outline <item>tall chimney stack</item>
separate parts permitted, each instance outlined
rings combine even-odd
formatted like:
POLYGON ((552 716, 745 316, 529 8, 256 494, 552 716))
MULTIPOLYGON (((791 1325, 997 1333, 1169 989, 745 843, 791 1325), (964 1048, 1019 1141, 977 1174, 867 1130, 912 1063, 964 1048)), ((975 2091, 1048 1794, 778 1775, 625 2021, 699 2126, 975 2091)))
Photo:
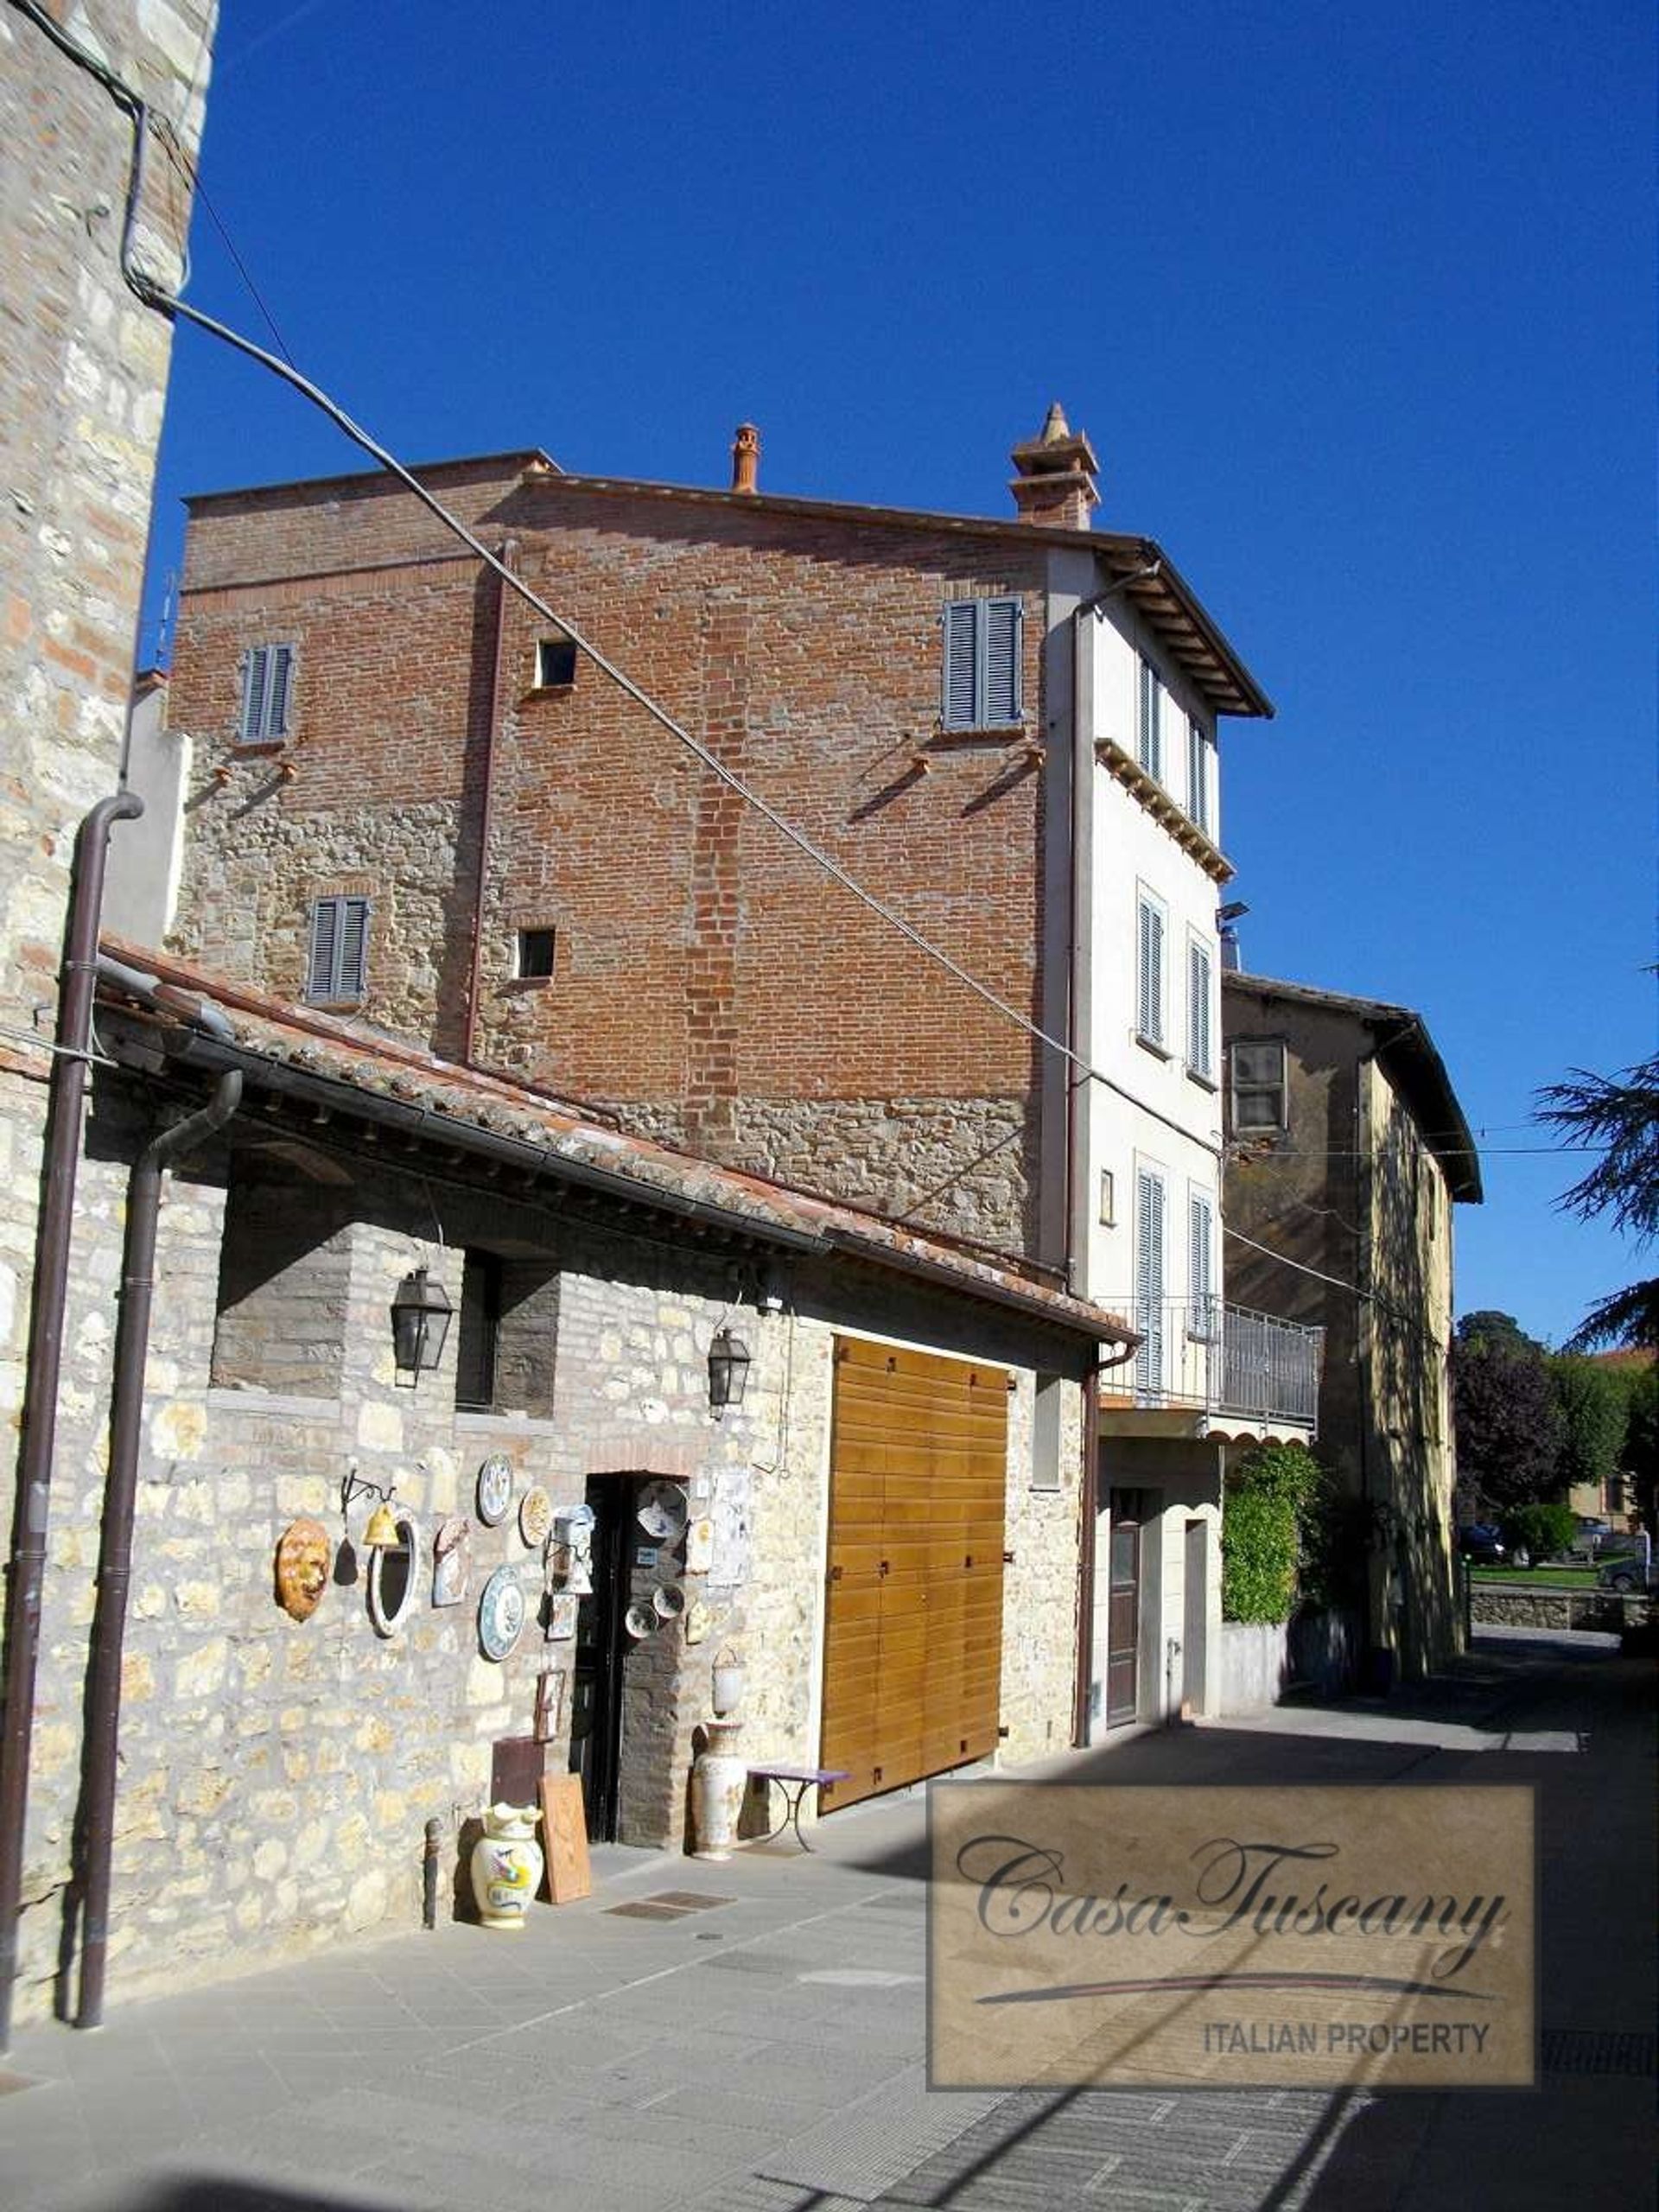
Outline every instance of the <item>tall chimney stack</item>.
POLYGON ((738 425, 732 449, 732 488, 733 493, 753 495, 758 492, 758 471, 760 451, 760 434, 757 426, 747 423, 738 425))
POLYGON ((1097 460, 1085 433, 1071 433, 1059 403, 1052 404, 1039 436, 1017 446, 1009 455, 1018 473, 1009 486, 1021 519, 1044 526, 1073 530, 1088 530, 1091 510, 1100 502, 1096 482, 1097 460))

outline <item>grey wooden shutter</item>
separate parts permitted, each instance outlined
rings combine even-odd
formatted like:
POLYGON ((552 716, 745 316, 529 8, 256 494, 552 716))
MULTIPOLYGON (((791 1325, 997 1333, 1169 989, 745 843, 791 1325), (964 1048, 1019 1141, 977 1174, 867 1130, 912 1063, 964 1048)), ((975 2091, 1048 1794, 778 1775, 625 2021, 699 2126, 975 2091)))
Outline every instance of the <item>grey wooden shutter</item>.
POLYGON ((978 603, 969 599, 947 601, 943 611, 944 639, 941 708, 941 721, 946 728, 972 728, 978 725, 978 603))
POLYGON ((336 996, 334 983, 337 969, 341 900, 334 899, 315 900, 312 908, 305 995, 308 1000, 326 1001, 336 996))
POLYGON ((1188 1065, 1194 1073, 1208 1077, 1213 1073, 1211 1012, 1212 966, 1209 947, 1194 940, 1189 945, 1188 1065))
POLYGON ((1211 819, 1207 749, 1207 741, 1200 725, 1194 720, 1188 719, 1188 814, 1195 825, 1208 833, 1211 819))
POLYGON ((336 995, 342 1000, 356 1000, 364 997, 366 983, 366 959, 370 903, 366 898, 346 898, 340 901, 343 912, 340 932, 336 995))
POLYGON ((262 734, 267 737, 278 737, 286 734, 288 723, 288 705, 290 689, 293 649, 288 644, 270 647, 266 701, 262 734))
POLYGON ((255 741, 260 736, 267 676, 269 649, 264 645, 249 648, 243 659, 243 693, 238 733, 241 742, 255 741))
POLYGON ((984 601, 985 666, 984 722, 993 728, 1017 723, 1021 714, 1022 602, 1015 598, 1000 598, 984 601))

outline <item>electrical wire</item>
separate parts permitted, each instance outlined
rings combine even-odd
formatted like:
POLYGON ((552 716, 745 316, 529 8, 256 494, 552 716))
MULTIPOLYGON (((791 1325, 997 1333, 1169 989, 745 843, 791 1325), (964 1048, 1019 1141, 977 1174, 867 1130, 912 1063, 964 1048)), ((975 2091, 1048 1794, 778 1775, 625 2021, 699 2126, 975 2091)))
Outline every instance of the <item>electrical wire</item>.
MULTIPOLYGON (((10 0, 54 42, 96 79, 133 123, 133 143, 120 254, 123 279, 140 302, 170 319, 181 318, 264 366, 314 404, 353 443, 405 486, 434 518, 544 620, 555 626, 609 679, 779 834, 919 952, 996 1013, 1077 1069, 1080 1076, 1164 1122, 1170 1119, 1058 1038, 1054 1038, 935 944, 778 811, 589 639, 570 620, 552 607, 445 505, 415 474, 315 382, 240 332, 184 301, 137 264, 132 250, 144 172, 143 149, 150 124, 146 104, 137 92, 56 24, 34 0, 10 0)), ((1213 1154, 1217 1147, 1193 1135, 1192 1141, 1213 1154)))

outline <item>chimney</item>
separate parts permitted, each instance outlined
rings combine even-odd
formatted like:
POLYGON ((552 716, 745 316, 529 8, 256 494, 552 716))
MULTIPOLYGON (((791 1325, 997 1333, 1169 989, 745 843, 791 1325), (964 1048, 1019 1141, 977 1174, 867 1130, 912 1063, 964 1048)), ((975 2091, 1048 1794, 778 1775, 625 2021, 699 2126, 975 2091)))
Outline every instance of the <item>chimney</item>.
POLYGON ((732 449, 732 489, 734 493, 753 495, 758 493, 758 470, 760 450, 760 435, 756 425, 745 423, 737 427, 732 449))
POLYGON ((1052 404, 1039 436, 1015 447, 1010 457, 1018 473, 1009 486, 1021 518, 1043 526, 1083 531, 1090 527, 1090 511, 1100 502, 1096 482, 1097 460, 1085 433, 1071 433, 1060 404, 1052 404))

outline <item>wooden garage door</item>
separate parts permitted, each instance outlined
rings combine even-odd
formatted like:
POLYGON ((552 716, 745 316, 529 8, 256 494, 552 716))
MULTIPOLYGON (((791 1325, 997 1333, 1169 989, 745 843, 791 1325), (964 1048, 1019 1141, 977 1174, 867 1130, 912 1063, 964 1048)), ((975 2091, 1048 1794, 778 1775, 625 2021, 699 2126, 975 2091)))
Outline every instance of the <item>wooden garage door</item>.
POLYGON ((988 1754, 995 1748, 999 1722, 1008 1376, 1003 1370, 845 1338, 836 1340, 821 1764, 850 1770, 850 1778, 824 1791, 825 1808, 836 1807, 988 1754))

